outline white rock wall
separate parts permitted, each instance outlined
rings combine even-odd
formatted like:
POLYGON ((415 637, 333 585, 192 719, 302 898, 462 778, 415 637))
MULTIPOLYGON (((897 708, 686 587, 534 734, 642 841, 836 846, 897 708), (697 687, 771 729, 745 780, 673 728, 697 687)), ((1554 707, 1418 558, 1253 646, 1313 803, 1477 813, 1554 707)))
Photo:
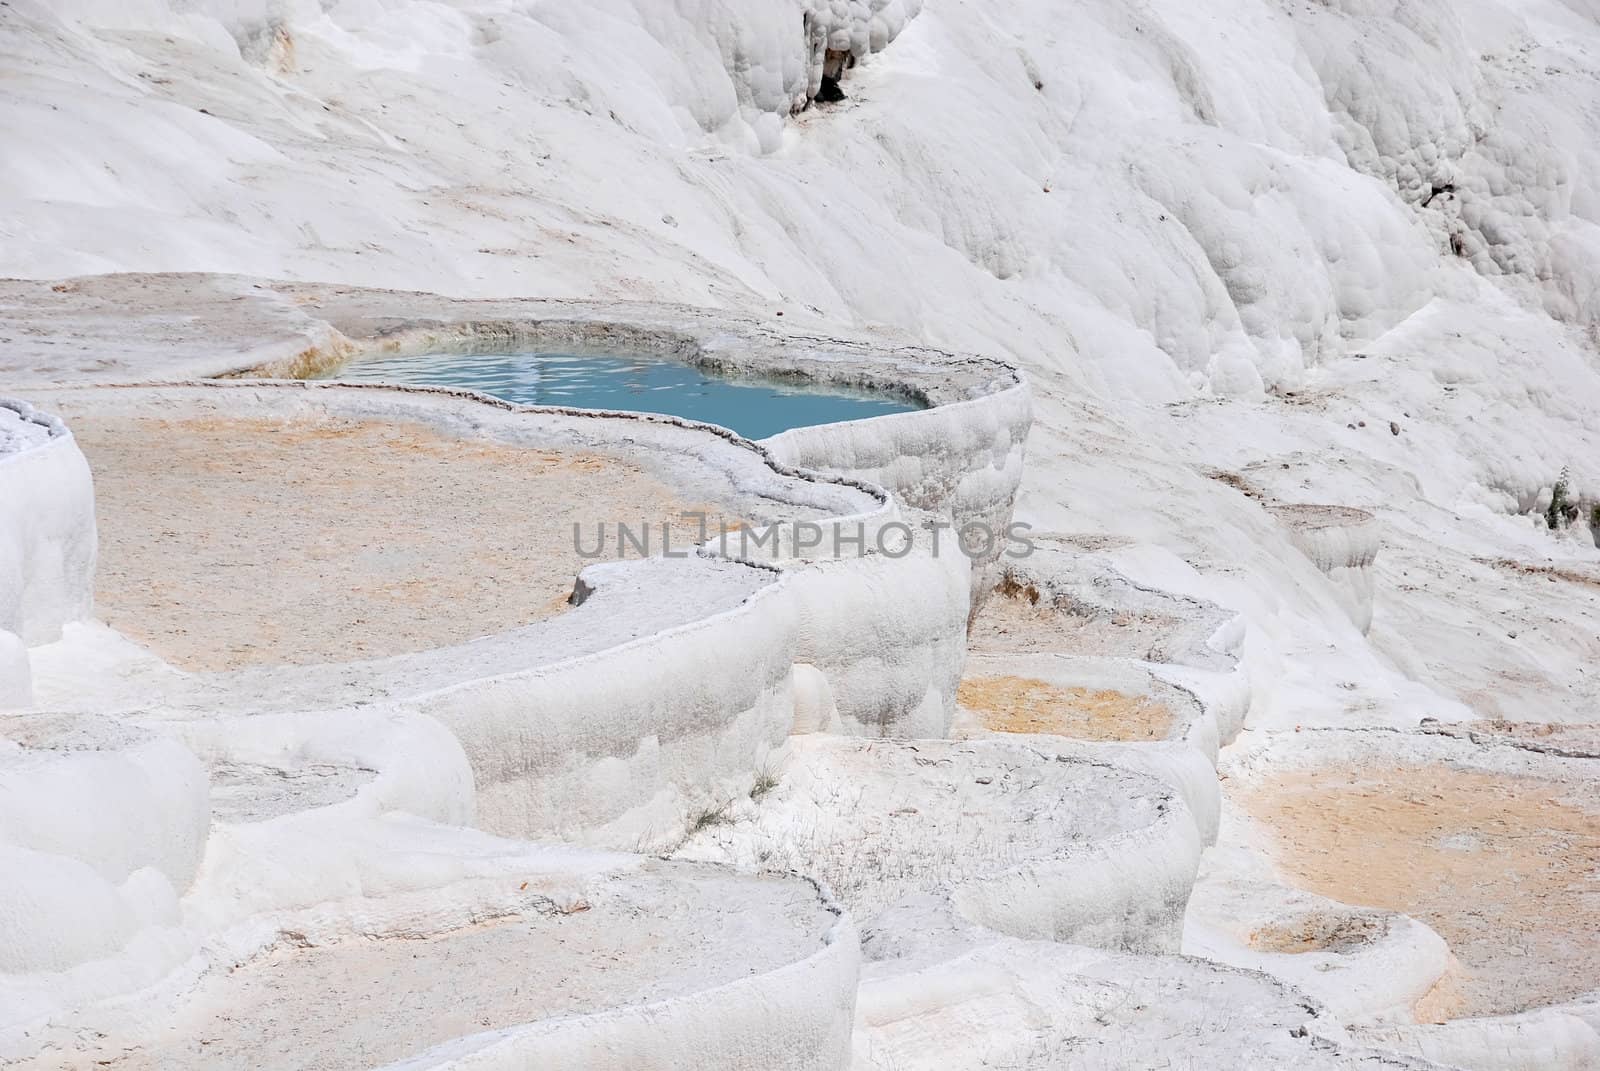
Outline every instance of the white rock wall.
MULTIPOLYGON (((747 790, 767 752, 781 748, 794 722, 790 672, 797 650, 793 608, 775 584, 740 605, 700 621, 548 667, 463 684, 407 701, 406 706, 436 718, 454 733, 466 752, 476 780, 478 825, 493 832, 518 836, 553 835, 626 847, 655 845, 675 838, 697 812, 747 790)), ((591 569, 585 577, 602 594, 604 581, 591 569)))
MULTIPOLYGON (((9 436, 0 450, 0 632, 16 633, 29 647, 59 639, 61 625, 91 616, 96 545, 92 480, 87 463, 65 425, 24 403, 0 400, 0 410, 22 415, 24 424, 47 433, 9 436)), ((5 661, 0 658, 0 693, 9 677, 11 692, 20 693, 17 670, 6 672, 5 661)))
POLYGON ((1380 546, 1380 525, 1370 513, 1350 508, 1325 506, 1280 506, 1271 511, 1288 530, 1290 542, 1310 559, 1331 583, 1338 603, 1363 633, 1371 627, 1376 579, 1372 567, 1380 546))
MULTIPOLYGON (((478 825, 506 835, 551 834, 598 844, 630 848, 670 843, 699 815, 747 792, 759 769, 777 765, 789 733, 824 728, 875 736, 943 735, 950 727, 964 655, 969 566, 961 555, 936 558, 922 549, 900 560, 878 555, 785 565, 782 580, 727 611, 688 625, 545 668, 466 683, 406 701, 403 706, 436 717, 460 739, 476 778, 478 825)), ((586 571, 583 579, 603 598, 607 566, 586 571)))
POLYGON ((963 525, 981 531, 970 579, 970 613, 975 614, 998 577, 1004 561, 1016 494, 1022 475, 1027 437, 1031 424, 1031 404, 1026 385, 1018 383, 992 394, 916 412, 860 421, 794 429, 764 440, 765 447, 787 464, 845 475, 886 488, 904 505, 950 527, 939 541, 941 554, 961 554, 956 544, 963 525))
MULTIPOLYGON (((1059 858, 1026 863, 1013 869, 959 885, 952 892, 952 902, 966 919, 1010 936, 1052 940, 1125 951, 1175 953, 1181 947, 1184 914, 1203 848, 1200 831, 1185 807, 1174 799, 1154 824, 1087 844, 1070 846, 1059 858)), ((1129 774, 1134 785, 1143 778, 1129 774)))
MULTIPOLYGON (((560 85, 560 72, 514 50, 549 50, 553 33, 600 50, 607 39, 650 43, 638 73, 648 79, 648 91, 662 94, 671 112, 651 117, 679 136, 711 134, 723 143, 752 151, 771 152, 780 147, 786 118, 807 106, 819 91, 828 52, 844 55, 852 65, 887 47, 921 9, 922 0, 782 0, 758 5, 735 0, 610 0, 592 5, 554 5, 540 10, 533 21, 500 20, 491 33, 475 32, 474 20, 445 5, 340 2, 318 4, 309 0, 206 0, 192 4, 145 3, 132 8, 99 0, 69 0, 55 13, 105 29, 161 28, 279 74, 289 74, 311 51, 305 42, 314 40, 364 68, 412 67, 430 52, 447 52, 466 59, 477 48, 504 53, 503 62, 526 70, 532 80, 560 85)), ((630 86, 620 78, 612 88, 620 98, 630 86)), ((628 105, 613 101, 630 112, 640 111, 638 97, 628 105)))
MULTIPOLYGON (((210 820, 208 775, 193 754, 176 742, 103 719, 29 719, 29 723, 7 728, 12 735, 37 727, 39 747, 0 739, 0 973, 20 975, 67 971, 120 953, 144 930, 178 923, 178 899, 193 882, 204 850, 210 820)), ((27 999, 0 1019, 0 1042, 16 1016, 28 1014, 27 999)))
POLYGON ((797 616, 796 660, 821 676, 826 686, 826 708, 807 715, 807 721, 854 735, 909 737, 946 735, 955 712, 957 687, 964 663, 970 564, 958 551, 935 556, 925 535, 900 558, 874 553, 787 567, 784 588, 797 616))

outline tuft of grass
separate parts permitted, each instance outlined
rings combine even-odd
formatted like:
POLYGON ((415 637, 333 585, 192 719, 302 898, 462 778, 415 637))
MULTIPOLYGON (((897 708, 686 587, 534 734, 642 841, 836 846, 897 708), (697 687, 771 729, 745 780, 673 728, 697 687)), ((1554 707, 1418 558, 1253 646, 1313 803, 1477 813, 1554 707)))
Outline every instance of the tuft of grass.
POLYGON ((777 787, 779 783, 779 778, 771 768, 763 767, 757 772, 755 780, 749 792, 749 799, 758 801, 777 787))
POLYGON ((692 837, 706 829, 716 826, 732 823, 732 800, 713 806, 709 807, 692 817, 688 824, 687 837, 692 837))

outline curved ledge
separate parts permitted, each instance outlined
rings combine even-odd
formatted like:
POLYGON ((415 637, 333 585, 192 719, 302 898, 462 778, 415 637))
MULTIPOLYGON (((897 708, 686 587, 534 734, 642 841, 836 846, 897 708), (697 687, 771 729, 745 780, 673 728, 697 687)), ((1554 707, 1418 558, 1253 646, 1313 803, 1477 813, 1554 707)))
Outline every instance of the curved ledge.
MULTIPOLYGON (((1444 1026, 1396 1027, 1410 1051, 1449 1054, 1476 1040, 1484 1046, 1484 1067, 1555 1066, 1555 1050, 1543 1050, 1512 1013, 1583 999, 1598 982, 1594 961, 1564 936, 1593 923, 1593 904, 1577 891, 1587 877, 1584 844, 1595 826, 1596 776, 1588 760, 1521 748, 1513 740, 1463 739, 1428 729, 1420 730, 1310 728, 1251 740, 1227 757, 1232 795, 1271 840, 1282 871, 1328 897, 1389 904, 1420 919, 1343 935, 1339 972, 1306 982, 1307 992, 1328 983, 1341 991, 1328 997, 1350 1013, 1402 1025, 1415 1018, 1456 1017, 1444 1026), (1436 1051, 1421 1048, 1427 1038, 1439 1042, 1436 1051)), ((1275 957, 1260 966, 1289 977, 1315 956, 1275 957)), ((1203 913, 1240 916, 1231 904, 1219 911, 1202 906, 1232 892, 1209 890, 1196 897, 1203 913)), ((1285 899, 1275 888, 1253 898, 1258 913, 1285 899)))
MULTIPOLYGON (((1018 370, 999 361, 919 347, 883 345, 857 339, 819 337, 728 314, 681 306, 572 302, 451 302, 430 296, 343 290, 310 307, 327 318, 341 341, 308 357, 305 351, 229 374, 303 377, 330 372, 365 353, 490 352, 522 349, 647 354, 684 362, 710 371, 805 381, 907 395, 929 406, 925 410, 796 429, 763 440, 775 459, 806 469, 840 474, 889 489, 904 506, 941 518, 957 529, 978 523, 1000 536, 1009 527, 1031 421, 1031 396, 1018 370)), ((1005 541, 997 538, 975 564, 971 596, 976 611, 996 576, 1005 541)))
POLYGON ((1600 1064, 1600 1029, 1583 1017, 1563 1008, 1543 1008, 1511 1016, 1457 1020, 1446 1023, 1363 1027, 1350 1031, 1360 1041, 1430 1061, 1430 1066, 1457 1068, 1469 1071, 1586 1071, 1600 1064))
MULTIPOLYGON (((809 1071, 841 1071, 849 1065, 860 954, 854 926, 841 916, 822 934, 821 947, 802 960, 702 991, 576 1017, 560 1017, 461 1039, 386 1067, 386 1071, 517 1071, 529 1067, 663 1067, 739 1071, 752 1067, 809 1071)), ((743 925, 761 921, 745 915, 738 920, 743 925)))
POLYGON ((6 735, 0 745, 0 841, 18 847, 70 857, 91 867, 109 881, 120 882, 139 869, 154 868, 179 892, 188 887, 199 868, 209 817, 207 779, 195 755, 174 740, 116 719, 90 715, 50 715, 9 715, 2 723, 6 735))
POLYGON ((53 415, 40 411, 28 403, 17 399, 0 397, 0 459, 45 445, 49 440, 69 436, 66 425, 53 415))
POLYGON ((1381 526, 1372 514, 1363 510, 1341 506, 1300 504, 1269 506, 1268 511, 1288 530, 1290 542, 1313 562, 1331 581, 1339 604, 1364 634, 1371 626, 1375 578, 1370 568, 1379 551, 1381 526))
POLYGON ((513 844, 464 831, 388 819, 341 823, 328 814, 314 827, 282 829, 275 859, 316 831, 332 835, 340 863, 316 870, 321 889, 303 904, 257 902, 249 915, 229 917, 228 889, 257 875, 251 854, 230 850, 214 879, 186 902, 187 912, 212 924, 199 956, 172 966, 135 993, 67 1005, 15 1039, 0 1031, 0 1054, 26 1054, 40 1047, 132 1070, 244 1066, 288 1070, 308 1066, 301 1036, 283 1033, 283 1022, 306 1024, 318 1036, 316 1059, 344 1066, 483 1069, 536 1066, 769 1067, 838 1071, 847 1065, 859 955, 854 927, 815 885, 794 877, 744 877, 715 868, 513 844), (414 984, 400 987, 382 984, 399 972, 414 984))
POLYGON ((1402 913, 1349 906, 1315 894, 1267 882, 1209 880, 1198 883, 1190 900, 1185 951, 1244 969, 1263 972, 1320 1001, 1340 1023, 1359 1021, 1409 1022, 1416 1007, 1451 966, 1451 956, 1443 939, 1426 925, 1402 913))
POLYGON ((855 915, 868 920, 928 895, 945 896, 966 921, 1010 935, 1142 951, 1177 951, 1185 905, 1201 853, 1199 834, 1181 799, 1162 783, 1129 770, 1064 756, 1045 758, 1027 747, 997 740, 874 742, 811 738, 798 742, 775 787, 758 801, 733 805, 692 835, 678 853, 681 857, 722 861, 745 867, 792 867, 820 875, 855 915), (1011 830, 1004 843, 987 840, 984 829, 1011 830))
POLYGON ((1163 738, 1184 741, 1215 764, 1219 747, 1232 741, 1244 724, 1250 701, 1249 679, 1238 655, 1244 632, 1243 618, 1212 603, 1139 586, 1096 553, 1086 553, 1069 540, 1047 534, 1033 536, 1038 548, 1029 558, 1009 563, 987 615, 979 617, 972 635, 971 673, 1035 676, 1060 687, 1102 689, 1159 700, 1172 715, 1163 738))
POLYGON ((1345 1071, 1356 1068, 1438 1071, 1437 1065, 1384 1053, 1335 1033, 1314 1002, 1269 977, 1191 957, 1139 955, 966 932, 911 957, 877 964, 864 976, 860 999, 858 1042, 880 1065, 912 1071, 988 1066, 1044 1071, 1065 1066, 1089 1068, 1159 1067, 1170 1062, 1175 1038, 1196 1067, 1230 1067, 1246 1056, 1247 1066, 1345 1071))
POLYGON ((1186 742, 1176 741, 1141 743, 1086 741, 1060 736, 1037 734, 1005 734, 1000 738, 1013 740, 1049 758, 1072 758, 1129 769, 1163 783, 1181 799, 1203 845, 1210 846, 1216 842, 1219 831, 1222 797, 1215 766, 1204 754, 1186 742))
MULTIPOLYGON (((801 559, 782 547, 772 563, 745 563, 708 553, 591 565, 581 576, 579 605, 559 616, 467 642, 368 661, 186 673, 151 672, 127 702, 173 718, 222 709, 240 713, 338 711, 377 699, 387 710, 425 714, 447 725, 465 748, 477 783, 477 821, 505 834, 547 834, 629 847, 670 843, 705 804, 745 790, 795 722, 790 667, 799 662, 819 670, 832 688, 830 714, 875 734, 943 733, 948 727, 964 645, 968 565, 959 554, 801 559)), ((802 472, 772 461, 762 449, 724 431, 668 418, 529 409, 458 392, 306 383, 232 382, 60 390, 60 402, 94 416, 159 413, 248 414, 283 419, 319 416, 415 423, 472 441, 614 452, 699 497, 763 524, 817 518, 816 525, 878 524, 899 514, 883 492, 845 478, 802 472)))
MULTIPOLYGON (((11 348, 15 358, 37 372, 38 382, 154 382, 237 375, 303 377, 327 373, 363 352, 386 353, 515 346, 653 354, 709 368, 903 393, 929 403, 930 409, 784 434, 767 441, 776 460, 857 476, 886 488, 912 507, 959 526, 979 520, 1001 533, 1009 522, 1031 416, 1028 389, 1016 368, 993 359, 956 354, 789 320, 759 320, 722 311, 666 304, 537 300, 456 300, 436 295, 197 274, 137 274, 87 277, 58 283, 18 281, 7 286, 31 311, 30 331, 11 348)), ((984 600, 995 562, 986 558, 974 572, 973 602, 984 600)))
POLYGON ((1268 506, 1269 512, 1289 530, 1291 541, 1324 572, 1339 568, 1353 568, 1371 565, 1379 549, 1380 529, 1375 517, 1369 512, 1351 507, 1307 504, 1268 506))

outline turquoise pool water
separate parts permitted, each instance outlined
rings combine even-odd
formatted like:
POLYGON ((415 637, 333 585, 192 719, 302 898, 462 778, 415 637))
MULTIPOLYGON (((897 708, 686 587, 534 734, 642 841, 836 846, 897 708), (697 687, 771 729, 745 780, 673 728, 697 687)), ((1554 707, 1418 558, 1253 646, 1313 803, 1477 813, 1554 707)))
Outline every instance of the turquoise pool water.
POLYGON ((350 381, 382 382, 472 389, 519 404, 656 412, 718 424, 754 440, 794 428, 917 410, 923 407, 905 398, 818 385, 717 377, 688 364, 663 359, 548 353, 512 354, 434 354, 368 358, 351 363, 327 377, 350 381))

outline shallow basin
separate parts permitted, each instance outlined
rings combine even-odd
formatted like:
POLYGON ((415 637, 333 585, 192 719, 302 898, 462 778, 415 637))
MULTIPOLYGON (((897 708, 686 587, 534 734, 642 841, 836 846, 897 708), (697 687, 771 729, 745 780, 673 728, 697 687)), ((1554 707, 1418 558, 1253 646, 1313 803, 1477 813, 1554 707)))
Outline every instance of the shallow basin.
POLYGON ((471 389, 518 404, 588 409, 656 412, 719 425, 756 440, 791 429, 919 410, 925 406, 909 397, 810 381, 722 377, 695 365, 653 357, 526 352, 522 353, 436 353, 364 357, 329 373, 326 378, 357 382, 378 382, 471 389))

